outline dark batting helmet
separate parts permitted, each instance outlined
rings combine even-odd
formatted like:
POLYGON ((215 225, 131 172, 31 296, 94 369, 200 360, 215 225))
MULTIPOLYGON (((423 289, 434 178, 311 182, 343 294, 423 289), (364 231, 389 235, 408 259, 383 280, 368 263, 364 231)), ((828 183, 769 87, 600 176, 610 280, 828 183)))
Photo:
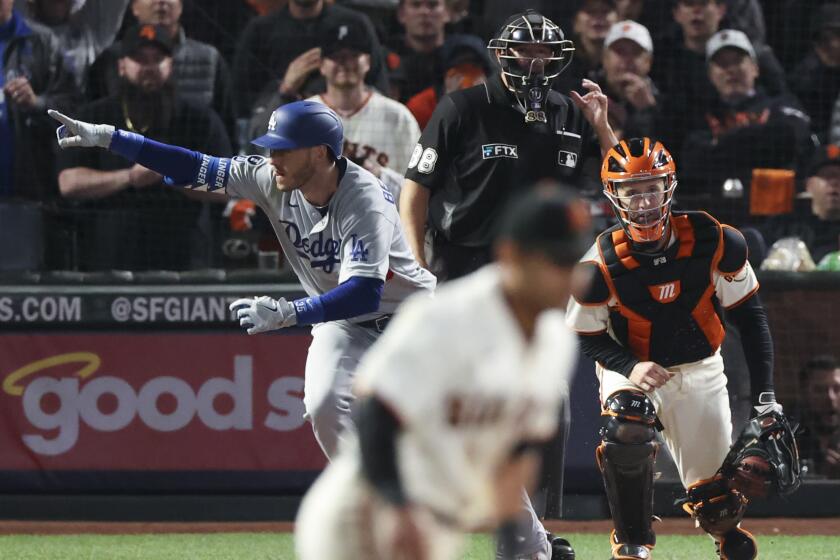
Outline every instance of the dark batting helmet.
POLYGON ((343 126, 341 121, 334 111, 322 103, 311 101, 298 101, 280 106, 271 114, 266 134, 253 140, 252 144, 271 150, 286 150, 325 145, 336 159, 341 158, 343 142, 343 126))
POLYGON ((502 25, 495 37, 489 41, 487 48, 496 54, 509 89, 521 93, 527 89, 530 80, 536 77, 546 86, 563 71, 571 61, 575 50, 573 42, 565 39, 563 31, 549 19, 531 9, 512 16, 502 25), (551 56, 539 58, 529 57, 518 52, 518 47, 533 44, 550 46, 552 52, 551 56))

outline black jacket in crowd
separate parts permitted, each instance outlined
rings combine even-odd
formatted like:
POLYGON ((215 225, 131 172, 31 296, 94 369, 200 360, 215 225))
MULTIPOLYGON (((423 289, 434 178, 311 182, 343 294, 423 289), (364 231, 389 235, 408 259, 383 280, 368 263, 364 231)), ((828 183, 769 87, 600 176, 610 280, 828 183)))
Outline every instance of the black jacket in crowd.
POLYGON ((759 91, 752 96, 730 105, 718 99, 705 114, 705 127, 688 134, 678 158, 679 166, 678 171, 682 193, 708 193, 712 201, 720 204, 719 208, 711 207, 711 211, 717 211, 723 220, 738 225, 738 218, 745 218, 749 200, 748 195, 754 169, 759 168, 800 170, 810 157, 813 146, 810 140, 809 118, 801 109, 795 99, 788 96, 771 96, 759 91), (744 194, 739 200, 721 198, 724 180, 738 178, 744 187, 744 194))
MULTIPOLYGON (((229 67, 218 50, 212 45, 187 37, 182 27, 176 38, 173 59, 173 77, 179 95, 195 104, 213 109, 223 121, 229 137, 235 141, 235 108, 233 104, 231 79, 229 67)), ((122 45, 121 41, 116 41, 98 57, 89 71, 86 94, 89 102, 119 93, 118 59, 121 55, 122 45)))
POLYGON ((13 37, 8 43, 3 56, 3 67, 8 76, 9 70, 28 77, 33 90, 40 100, 40 104, 30 110, 13 103, 7 103, 14 135, 15 164, 13 177, 14 197, 43 200, 57 195, 57 185, 54 166, 56 145, 55 138, 55 121, 46 114, 47 109, 69 110, 79 98, 72 76, 64 67, 62 61, 63 56, 57 39, 47 27, 26 19, 24 24, 28 32, 13 37))

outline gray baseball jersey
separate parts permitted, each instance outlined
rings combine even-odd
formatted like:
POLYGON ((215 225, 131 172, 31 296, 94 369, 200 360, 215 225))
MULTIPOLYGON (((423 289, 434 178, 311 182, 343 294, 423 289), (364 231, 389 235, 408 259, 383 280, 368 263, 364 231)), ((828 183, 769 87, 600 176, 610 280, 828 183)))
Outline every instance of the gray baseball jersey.
POLYGON ((337 190, 326 208, 319 208, 306 201, 300 191, 282 192, 275 187, 275 172, 268 159, 258 156, 238 156, 229 160, 225 188, 227 194, 252 200, 264 210, 269 218, 289 262, 307 294, 311 296, 321 295, 354 276, 377 278, 385 281, 379 312, 353 318, 352 322, 360 322, 393 311, 408 296, 420 290, 433 290, 437 279, 417 263, 404 237, 393 197, 377 178, 361 167, 345 159, 339 165, 346 165, 337 190))

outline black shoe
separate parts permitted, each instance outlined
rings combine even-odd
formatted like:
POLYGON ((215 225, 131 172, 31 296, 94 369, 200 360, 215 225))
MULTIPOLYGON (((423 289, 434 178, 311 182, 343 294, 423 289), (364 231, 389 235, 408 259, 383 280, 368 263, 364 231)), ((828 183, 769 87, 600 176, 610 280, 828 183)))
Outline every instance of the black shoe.
POLYGON ((717 551, 721 560, 753 560, 757 555, 757 544, 753 536, 747 531, 739 527, 735 527, 723 535, 720 539, 716 539, 717 551))
POLYGON ((551 543, 552 554, 551 557, 552 560, 575 560, 575 552, 568 540, 561 537, 554 537, 549 534, 549 539, 551 543))

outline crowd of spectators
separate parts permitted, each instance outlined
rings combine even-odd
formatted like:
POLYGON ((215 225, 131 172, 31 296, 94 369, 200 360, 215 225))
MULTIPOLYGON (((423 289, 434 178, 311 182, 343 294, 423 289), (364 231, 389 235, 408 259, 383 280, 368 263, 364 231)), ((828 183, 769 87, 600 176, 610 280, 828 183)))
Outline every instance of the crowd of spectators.
MULTIPOLYGON (((609 121, 619 136, 658 136, 676 156, 679 180, 676 205, 688 209, 707 209, 736 226, 753 227, 769 251, 780 239, 799 238, 815 262, 836 259, 840 244, 840 2, 833 0, 759 2, 754 0, 378 0, 0 0, 0 205, 26 204, 50 209, 42 228, 68 228, 73 235, 44 235, 48 256, 38 266, 90 269, 184 269, 208 264, 196 255, 196 234, 223 220, 223 211, 167 189, 158 175, 103 152, 57 154, 47 107, 221 156, 255 152, 247 142, 263 128, 274 107, 292 100, 314 98, 334 108, 346 123, 345 154, 377 174, 394 192, 398 192, 411 150, 440 98, 452 91, 494 79, 499 67, 484 47, 502 21, 516 11, 532 7, 555 21, 575 43, 574 59, 552 86, 562 93, 583 92, 582 79, 597 81, 609 98, 609 121), (182 212, 179 220, 163 219, 167 212, 182 212)), ((581 179, 580 189, 598 194, 597 184, 581 179)))

